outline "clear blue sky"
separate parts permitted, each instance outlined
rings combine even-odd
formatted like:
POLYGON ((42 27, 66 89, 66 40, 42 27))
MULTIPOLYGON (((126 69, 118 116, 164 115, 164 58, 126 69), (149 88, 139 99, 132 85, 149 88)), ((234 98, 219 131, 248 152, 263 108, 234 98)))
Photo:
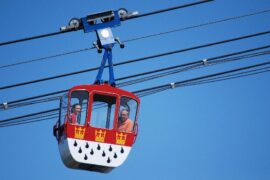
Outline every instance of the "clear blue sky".
MULTIPOLYGON (((126 162, 120 167, 107 174, 103 174, 87 171, 69 169, 65 167, 60 158, 56 141, 52 135, 52 127, 56 120, 51 120, 27 125, 15 126, 0 129, 0 155, 1 159, 0 172, 0 179, 47 179, 175 179, 198 180, 247 180, 256 179, 265 180, 270 179, 270 113, 269 109, 270 101, 270 73, 255 76, 210 84, 181 88, 168 91, 142 98, 139 119, 139 137, 126 162)), ((44 0, 36 1, 2 0, 0 8, 0 42, 58 31, 59 27, 67 24, 71 17, 83 17, 88 14, 105 10, 113 10, 123 7, 131 11, 138 11, 142 13, 187 3, 195 1, 157 1, 153 0, 145 1, 141 0, 133 1, 86 1, 44 0)), ((126 60, 203 44, 230 38, 270 30, 270 13, 195 29, 128 43, 125 49, 114 47, 114 63, 126 60)), ((123 40, 183 27, 262 10, 270 9, 270 0, 241 0, 237 1, 229 0, 221 0, 175 11, 124 22, 122 26, 113 30, 115 36, 119 36, 123 40)), ((3 86, 98 66, 102 56, 94 51, 87 51, 82 53, 56 58, 46 61, 17 66, 4 69, 0 69, 0 86, 3 86)), ((39 57, 90 47, 95 38, 94 34, 85 34, 80 31, 58 36, 0 47, 0 65, 8 64, 39 57)), ((153 60, 115 68, 116 77, 120 77, 163 67, 224 54, 264 45, 269 44, 270 34, 250 39, 159 58, 153 60)), ((69 88, 75 85, 93 83, 96 72, 92 72, 51 81, 0 91, 0 102, 9 101, 69 88)), ((234 67, 268 61, 270 55, 266 55, 225 65, 221 65, 188 72, 124 88, 131 91, 174 81, 182 80, 200 75, 227 70, 234 67)), ((33 106, 1 112, 1 120, 7 118, 57 107, 58 103, 49 103, 38 106, 33 106)))

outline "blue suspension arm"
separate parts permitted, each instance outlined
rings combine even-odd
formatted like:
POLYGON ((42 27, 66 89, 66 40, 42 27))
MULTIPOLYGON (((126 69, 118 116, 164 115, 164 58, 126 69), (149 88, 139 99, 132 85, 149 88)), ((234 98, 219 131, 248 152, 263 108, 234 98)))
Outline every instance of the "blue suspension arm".
POLYGON ((95 84, 99 84, 103 83, 101 79, 102 77, 103 71, 105 67, 106 63, 107 58, 108 59, 109 69, 109 84, 113 86, 115 86, 115 81, 113 68, 112 57, 112 52, 111 48, 105 48, 105 51, 104 52, 102 61, 97 75, 96 77, 95 84))
POLYGON ((111 50, 109 51, 108 52, 108 57, 109 71, 109 83, 114 86, 115 86, 115 81, 113 68, 112 55, 112 50, 111 50))

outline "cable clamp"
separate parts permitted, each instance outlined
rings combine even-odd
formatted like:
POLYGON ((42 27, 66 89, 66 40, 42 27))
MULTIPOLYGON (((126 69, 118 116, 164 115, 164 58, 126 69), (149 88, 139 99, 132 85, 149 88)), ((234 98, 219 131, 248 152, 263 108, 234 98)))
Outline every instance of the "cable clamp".
POLYGON ((120 46, 120 48, 124 48, 126 46, 121 42, 119 37, 116 37, 115 40, 120 46))
POLYGON ((102 49, 100 47, 97 42, 93 42, 93 46, 98 50, 98 53, 102 53, 102 49))
POLYGON ((174 89, 176 87, 174 82, 170 83, 171 88, 174 89))
POLYGON ((5 102, 3 104, 4 109, 7 109, 8 108, 8 104, 9 103, 5 102))
POLYGON ((208 60, 206 59, 204 59, 202 60, 204 65, 208 65, 208 60))

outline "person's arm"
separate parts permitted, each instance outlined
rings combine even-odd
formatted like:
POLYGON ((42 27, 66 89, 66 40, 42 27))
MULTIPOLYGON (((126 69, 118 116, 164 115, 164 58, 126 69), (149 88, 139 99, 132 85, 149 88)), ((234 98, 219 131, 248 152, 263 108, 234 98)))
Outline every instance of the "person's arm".
POLYGON ((71 115, 71 123, 76 124, 76 116, 73 112, 71 115))
POLYGON ((128 125, 126 132, 132 132, 133 128, 133 123, 130 119, 128 125))

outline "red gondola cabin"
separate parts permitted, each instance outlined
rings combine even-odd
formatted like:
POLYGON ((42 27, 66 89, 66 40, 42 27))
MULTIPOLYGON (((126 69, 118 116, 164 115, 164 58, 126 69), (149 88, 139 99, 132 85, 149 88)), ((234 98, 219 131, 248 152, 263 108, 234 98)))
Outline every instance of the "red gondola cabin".
POLYGON ((136 139, 138 127, 137 122, 137 118, 140 101, 138 97, 131 93, 111 86, 107 84, 103 84, 99 85, 84 85, 76 86, 69 90, 70 91, 61 98, 61 109, 58 121, 54 128, 54 134, 58 140, 59 150, 63 161, 66 166, 71 168, 75 168, 101 172, 109 172, 114 168, 120 166, 126 159, 136 139), (119 128, 123 122, 123 117, 120 115, 124 110, 128 115, 130 129, 119 128), (75 108, 77 108, 78 113, 74 114, 75 108))

